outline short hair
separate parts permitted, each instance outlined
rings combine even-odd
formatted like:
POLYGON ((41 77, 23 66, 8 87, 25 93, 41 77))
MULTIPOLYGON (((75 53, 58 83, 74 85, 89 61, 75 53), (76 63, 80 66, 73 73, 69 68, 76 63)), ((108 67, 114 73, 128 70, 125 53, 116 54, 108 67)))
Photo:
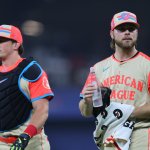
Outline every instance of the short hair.
MULTIPOLYGON (((19 46, 21 47, 18 48, 18 54, 21 55, 23 54, 24 50, 23 44, 19 46)), ((18 42, 14 40, 10 40, 14 43, 16 43, 18 42)))
POLYGON ((24 49, 23 45, 20 45, 20 46, 18 50, 19 55, 22 55, 24 51, 24 49))

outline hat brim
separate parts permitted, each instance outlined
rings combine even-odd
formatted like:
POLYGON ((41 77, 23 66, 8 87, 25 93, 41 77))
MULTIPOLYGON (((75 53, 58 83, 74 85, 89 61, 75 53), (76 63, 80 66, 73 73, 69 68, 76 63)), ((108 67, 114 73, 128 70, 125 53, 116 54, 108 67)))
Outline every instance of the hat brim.
POLYGON ((130 23, 136 25, 138 29, 139 27, 141 26, 137 23, 130 21, 132 22, 129 21, 127 22, 123 22, 116 25, 116 26, 111 29, 112 31, 118 26, 122 24, 130 23))
POLYGON ((3 38, 13 40, 12 38, 5 36, 0 34, 0 38, 3 38))

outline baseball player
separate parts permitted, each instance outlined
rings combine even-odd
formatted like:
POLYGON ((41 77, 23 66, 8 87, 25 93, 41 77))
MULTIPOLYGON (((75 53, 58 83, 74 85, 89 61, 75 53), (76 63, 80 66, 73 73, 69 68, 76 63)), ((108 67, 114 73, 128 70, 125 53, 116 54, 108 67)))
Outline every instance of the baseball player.
POLYGON ((29 58, 29 59, 21 57, 21 55, 23 52, 23 41, 22 36, 20 31, 17 27, 10 25, 0 25, 0 58, 1 62, 0 71, 0 149, 3 150, 50 150, 50 145, 47 137, 44 132, 44 125, 48 117, 49 102, 53 97, 53 93, 49 85, 48 79, 46 73, 37 62, 33 58, 29 58))
MULTIPOLYGON (((114 15, 111 22, 111 26, 110 35, 112 40, 111 43, 111 48, 115 50, 114 54, 107 58, 95 64, 94 67, 96 75, 97 80, 101 83, 102 86, 111 88, 111 92, 110 99, 112 102, 116 102, 130 105, 134 106, 134 110, 129 118, 136 121, 133 132, 132 131, 131 141, 129 149, 132 150, 150 150, 150 59, 148 56, 136 49, 136 45, 138 36, 139 25, 137 21, 136 15, 132 13, 127 11, 123 11, 114 15)), ((83 89, 81 93, 81 100, 79 103, 79 108, 83 116, 87 117, 93 115, 93 111, 92 98, 93 93, 96 88, 90 84, 90 73, 83 89)), ((103 145, 101 147, 102 150, 113 150, 117 149, 113 144, 103 145)))

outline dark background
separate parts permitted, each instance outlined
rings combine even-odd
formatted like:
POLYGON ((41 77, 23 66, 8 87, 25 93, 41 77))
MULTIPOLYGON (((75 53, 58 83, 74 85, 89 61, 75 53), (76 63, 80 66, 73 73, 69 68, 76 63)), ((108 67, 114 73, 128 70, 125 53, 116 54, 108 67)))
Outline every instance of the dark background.
POLYGON ((139 36, 137 47, 137 49, 149 55, 150 53, 149 49, 150 49, 149 41, 150 37, 150 15, 149 11, 150 7, 150 2, 147 0, 75 0, 77 1, 69 0, 27 0, 23 1, 19 0, 7 0, 1 1, 0 16, 0 24, 12 24, 18 26, 22 31, 24 39, 24 49, 25 47, 24 57, 32 56, 37 59, 43 68, 48 74, 51 87, 55 95, 54 99, 48 104, 50 105, 49 118, 46 124, 46 129, 45 129, 51 143, 52 150, 80 150, 84 149, 89 150, 97 150, 92 137, 93 131, 95 127, 93 118, 83 118, 80 113, 78 108, 79 98, 79 94, 86 79, 89 69, 92 65, 113 53, 109 46, 110 42, 109 29, 110 31, 110 22, 114 14, 123 11, 130 11, 136 14, 140 25, 139 36), (35 27, 31 24, 27 24, 27 22, 35 22, 40 24, 40 29, 43 29, 37 34, 31 34, 35 27), (26 28, 31 29, 27 35, 26 28))

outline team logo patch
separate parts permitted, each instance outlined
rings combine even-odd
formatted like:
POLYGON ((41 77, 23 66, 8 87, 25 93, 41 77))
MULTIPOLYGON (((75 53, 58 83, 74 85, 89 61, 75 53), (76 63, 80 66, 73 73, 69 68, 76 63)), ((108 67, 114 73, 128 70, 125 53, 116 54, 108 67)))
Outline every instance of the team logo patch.
POLYGON ((50 89, 49 83, 47 78, 45 77, 43 77, 43 79, 42 83, 44 88, 49 89, 50 89))

